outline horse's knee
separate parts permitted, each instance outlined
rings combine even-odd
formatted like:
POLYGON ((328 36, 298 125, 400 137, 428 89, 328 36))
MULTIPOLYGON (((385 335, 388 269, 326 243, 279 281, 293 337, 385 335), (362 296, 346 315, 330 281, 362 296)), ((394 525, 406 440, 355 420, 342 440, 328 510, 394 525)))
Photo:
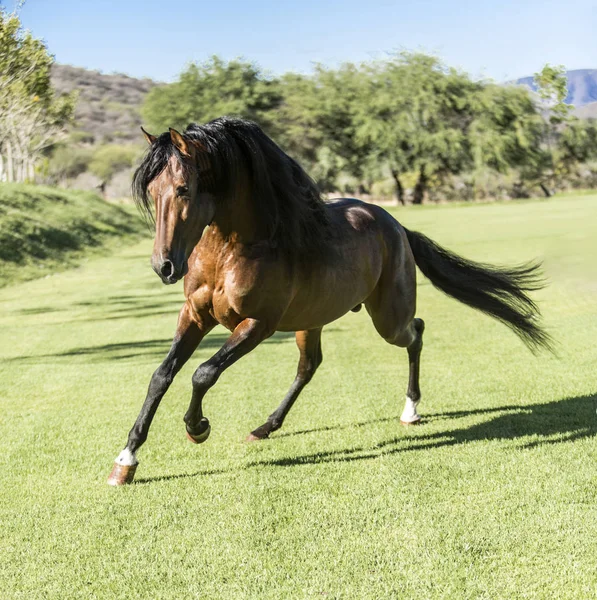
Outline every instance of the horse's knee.
POLYGON ((150 388, 161 389, 167 388, 172 382, 174 378, 174 371, 171 363, 169 360, 165 360, 156 370, 153 374, 150 383, 150 388))

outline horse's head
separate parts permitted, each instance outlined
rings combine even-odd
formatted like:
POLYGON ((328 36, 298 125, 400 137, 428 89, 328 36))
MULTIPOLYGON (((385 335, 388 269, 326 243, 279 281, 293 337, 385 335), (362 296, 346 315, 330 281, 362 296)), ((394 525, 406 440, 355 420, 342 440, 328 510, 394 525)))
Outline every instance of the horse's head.
POLYGON ((187 138, 175 130, 170 128, 169 132, 156 137, 143 131, 150 148, 146 158, 135 174, 133 186, 136 198, 145 209, 149 210, 148 194, 153 199, 155 214, 155 237, 152 258, 152 267, 166 285, 175 283, 185 275, 188 269, 187 262, 190 255, 202 236, 203 230, 212 221, 215 211, 215 199, 212 193, 203 189, 200 183, 201 169, 198 162, 205 167, 207 160, 205 153, 198 142, 187 138))

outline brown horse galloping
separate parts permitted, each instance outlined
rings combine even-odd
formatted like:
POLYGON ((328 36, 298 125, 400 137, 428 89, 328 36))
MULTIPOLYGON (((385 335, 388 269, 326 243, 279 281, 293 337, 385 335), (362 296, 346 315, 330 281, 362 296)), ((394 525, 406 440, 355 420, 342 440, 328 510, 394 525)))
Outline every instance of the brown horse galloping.
POLYGON ((532 348, 549 347, 550 337, 537 325, 538 308, 525 292, 541 288, 537 265, 529 264, 512 268, 498 268, 474 263, 452 254, 419 233, 408 231, 381 207, 348 198, 324 203, 315 185, 304 171, 253 123, 224 117, 204 125, 190 125, 182 135, 173 129, 157 137, 144 133, 151 147, 134 177, 133 190, 139 206, 151 216, 151 197, 155 205, 156 230, 152 261, 153 268, 166 285, 184 278, 185 303, 181 309, 172 348, 152 377, 146 399, 108 481, 114 485, 132 482, 137 464, 136 452, 147 438, 149 427, 162 398, 174 378, 209 331, 220 323, 232 333, 221 349, 195 371, 192 380, 192 397, 185 419, 188 438, 198 444, 209 438, 210 426, 202 411, 202 400, 224 370, 277 331, 295 332, 300 355, 297 377, 279 407, 248 436, 250 440, 264 439, 281 427, 287 413, 322 361, 321 337, 322 327, 364 304, 378 333, 390 344, 408 349, 409 381, 401 423, 412 424, 419 422, 419 363, 424 323, 415 316, 416 281, 415 265, 443 292, 506 323, 532 348))

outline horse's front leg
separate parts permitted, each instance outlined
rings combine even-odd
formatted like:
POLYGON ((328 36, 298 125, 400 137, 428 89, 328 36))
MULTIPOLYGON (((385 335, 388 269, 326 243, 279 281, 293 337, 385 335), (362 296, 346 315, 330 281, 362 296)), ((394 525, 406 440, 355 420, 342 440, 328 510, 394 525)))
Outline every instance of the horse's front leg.
POLYGON ((127 445, 117 458, 108 480, 109 485, 121 485, 132 482, 138 462, 136 456, 137 451, 147 438, 150 426, 161 400, 178 372, 191 356, 203 338, 216 325, 209 316, 204 319, 191 318, 190 307, 185 303, 179 315, 176 333, 170 350, 165 359, 152 376, 146 398, 134 425, 129 433, 127 445))
POLYGON ((217 381, 226 368, 251 351, 263 341, 274 333, 275 328, 265 322, 253 319, 245 319, 237 327, 219 351, 209 360, 198 367, 193 376, 193 392, 189 408, 184 418, 189 439, 196 443, 200 443, 208 437, 210 430, 209 422, 202 414, 202 402, 206 393, 217 381))

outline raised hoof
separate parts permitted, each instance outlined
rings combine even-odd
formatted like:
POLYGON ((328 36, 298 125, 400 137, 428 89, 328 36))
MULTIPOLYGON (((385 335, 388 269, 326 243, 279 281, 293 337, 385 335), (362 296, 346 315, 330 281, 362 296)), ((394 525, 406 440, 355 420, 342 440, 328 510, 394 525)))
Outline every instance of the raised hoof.
POLYGON ((419 417, 419 418, 413 421, 405 421, 401 419, 400 422, 401 425, 406 426, 415 426, 421 424, 421 417, 419 417))
POLYGON ((245 441, 247 442, 251 442, 260 441, 266 439, 267 439, 268 435, 261 435, 263 436, 256 435, 252 432, 246 437, 245 441))
POLYGON ((199 433, 190 432, 187 426, 186 432, 187 438, 192 442, 196 444, 200 444, 206 441, 209 437, 211 431, 211 427, 208 420, 204 418, 200 421, 199 428, 199 433))
POLYGON ((132 483, 138 465, 122 465, 118 463, 115 463, 107 481, 108 485, 115 486, 120 486, 132 483))
POLYGON ((247 437, 245 441, 248 442, 252 442, 267 439, 271 432, 271 428, 266 424, 259 427, 250 433, 247 437))

